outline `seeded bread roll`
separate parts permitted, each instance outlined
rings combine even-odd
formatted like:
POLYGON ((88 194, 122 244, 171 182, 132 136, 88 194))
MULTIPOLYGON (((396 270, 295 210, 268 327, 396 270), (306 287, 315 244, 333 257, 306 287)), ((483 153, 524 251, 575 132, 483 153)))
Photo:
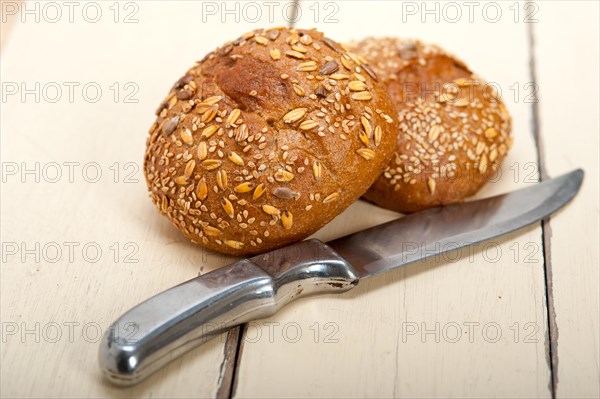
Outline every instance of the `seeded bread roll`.
POLYGON ((418 41, 393 38, 370 38, 348 46, 351 50, 361 54, 370 61, 370 65, 386 85, 397 109, 399 128, 396 152, 386 170, 363 197, 380 206, 403 213, 408 213, 432 207, 459 202, 477 192, 488 180, 497 175, 497 170, 512 143, 510 116, 493 87, 477 76, 461 61, 435 45, 428 45, 418 41))
POLYGON ((145 173, 151 197, 161 213, 165 215, 192 241, 217 251, 240 256, 264 252, 305 238, 327 223, 361 196, 376 179, 390 160, 395 147, 397 125, 392 117, 395 113, 390 97, 361 57, 355 55, 317 31, 278 28, 250 32, 207 55, 178 80, 157 111, 158 118, 151 128, 145 156, 145 173))

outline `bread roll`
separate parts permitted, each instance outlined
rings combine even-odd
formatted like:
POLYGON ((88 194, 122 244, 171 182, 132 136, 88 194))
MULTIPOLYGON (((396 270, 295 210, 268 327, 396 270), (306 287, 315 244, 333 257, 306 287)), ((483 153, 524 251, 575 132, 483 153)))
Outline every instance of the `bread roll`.
POLYGON ((458 202, 476 193, 488 180, 497 175, 497 170, 512 143, 510 116, 494 88, 476 75, 460 60, 436 46, 425 44, 419 41, 393 38, 370 38, 347 46, 352 50, 364 56, 387 88, 396 106, 399 125, 397 148, 390 164, 364 197, 378 205, 399 212, 408 213, 432 207, 458 202))
POLYGON ((255 254, 286 245, 309 236, 340 213, 363 194, 379 175, 390 160, 395 147, 397 124, 392 117, 395 113, 390 97, 364 61, 318 31, 278 28, 250 32, 207 55, 177 81, 157 111, 158 116, 150 131, 145 158, 145 173, 152 200, 182 233, 194 242, 220 252, 237 255, 255 254))

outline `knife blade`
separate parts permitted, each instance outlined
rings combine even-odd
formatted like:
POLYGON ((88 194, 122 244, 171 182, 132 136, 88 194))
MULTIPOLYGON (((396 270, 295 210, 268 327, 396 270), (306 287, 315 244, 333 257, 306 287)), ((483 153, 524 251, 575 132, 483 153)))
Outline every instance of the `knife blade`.
POLYGON ((156 295, 128 311, 110 326, 102 338, 99 353, 100 366, 106 378, 114 384, 125 386, 136 384, 174 359, 218 334, 242 323, 271 316, 289 302, 308 295, 346 292, 356 286, 359 281, 427 258, 503 235, 541 220, 567 204, 577 193, 582 183, 584 172, 580 169, 514 192, 482 200, 426 210, 331 241, 327 245, 315 239, 305 241, 237 262, 183 283, 156 295))

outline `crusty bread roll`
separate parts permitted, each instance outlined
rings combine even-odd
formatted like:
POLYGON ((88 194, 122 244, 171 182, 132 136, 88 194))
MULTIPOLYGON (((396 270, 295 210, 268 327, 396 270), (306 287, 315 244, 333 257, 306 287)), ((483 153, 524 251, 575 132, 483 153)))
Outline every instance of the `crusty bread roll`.
POLYGON ((458 202, 476 193, 490 178, 494 177, 512 142, 510 116, 493 87, 471 72, 464 63, 436 46, 425 44, 419 41, 394 38, 369 38, 347 47, 365 57, 382 82, 386 84, 396 106, 399 125, 397 149, 388 167, 364 197, 378 205, 399 212, 408 213, 436 206, 458 202))
POLYGON ((207 55, 178 80, 157 111, 158 118, 151 128, 145 156, 145 174, 153 202, 188 238, 213 250, 236 255, 245 255, 259 253, 303 239, 327 223, 361 196, 376 179, 390 160, 395 147, 397 124, 394 120, 395 110, 385 89, 363 59, 317 31, 278 28, 250 32, 207 55))

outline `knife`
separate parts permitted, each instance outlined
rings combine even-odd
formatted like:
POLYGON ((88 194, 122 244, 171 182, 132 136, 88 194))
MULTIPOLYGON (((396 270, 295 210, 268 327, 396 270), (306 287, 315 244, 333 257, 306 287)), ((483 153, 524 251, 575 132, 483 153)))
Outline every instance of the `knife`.
POLYGON ((576 195, 582 183, 584 172, 579 169, 561 176, 514 192, 482 200, 426 210, 328 242, 311 239, 237 262, 190 280, 158 294, 133 308, 112 324, 102 338, 99 353, 100 366, 106 378, 114 384, 126 386, 136 384, 174 359, 218 334, 237 325, 273 315, 285 305, 298 298, 316 294, 343 293, 353 288, 362 280, 424 259, 500 236, 539 221, 562 207, 576 195))

